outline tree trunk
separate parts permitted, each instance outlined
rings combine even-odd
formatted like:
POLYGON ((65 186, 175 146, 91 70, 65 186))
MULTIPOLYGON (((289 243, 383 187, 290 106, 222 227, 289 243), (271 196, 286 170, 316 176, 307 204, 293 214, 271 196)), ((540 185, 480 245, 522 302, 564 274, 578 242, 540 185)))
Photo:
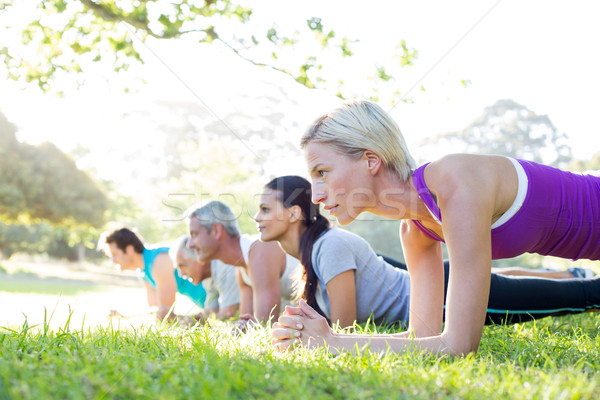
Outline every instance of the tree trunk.
POLYGON ((79 263, 83 263, 85 259, 85 246, 83 241, 82 241, 77 244, 77 259, 79 263))

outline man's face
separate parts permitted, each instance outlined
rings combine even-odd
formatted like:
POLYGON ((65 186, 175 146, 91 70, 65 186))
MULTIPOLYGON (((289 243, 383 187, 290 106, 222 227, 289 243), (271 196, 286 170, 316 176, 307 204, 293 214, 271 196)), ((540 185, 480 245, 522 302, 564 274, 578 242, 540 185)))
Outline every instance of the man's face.
POLYGON ((176 258, 177 266, 179 270, 182 277, 188 279, 197 286, 203 279, 210 277, 210 261, 204 262, 196 260, 198 259, 193 260, 184 256, 183 251, 179 251, 176 258))
POLYGON ((136 269, 133 265, 133 258, 131 253, 133 250, 133 246, 126 246, 126 252, 117 247, 116 243, 109 243, 109 250, 111 257, 111 261, 115 264, 119 266, 121 270, 136 269))
POLYGON ((215 258, 219 245, 218 240, 211 234, 214 229, 208 230, 200 224, 197 218, 191 217, 188 224, 190 238, 188 241, 188 248, 193 249, 196 253, 200 261, 209 261, 215 258))

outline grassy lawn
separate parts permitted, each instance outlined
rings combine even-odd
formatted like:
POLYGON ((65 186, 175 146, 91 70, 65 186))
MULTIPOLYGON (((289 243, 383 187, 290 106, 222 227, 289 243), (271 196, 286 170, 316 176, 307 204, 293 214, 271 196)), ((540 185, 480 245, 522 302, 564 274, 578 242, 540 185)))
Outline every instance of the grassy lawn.
POLYGON ((479 353, 462 359, 438 358, 421 354, 371 354, 364 351, 334 357, 322 351, 299 350, 281 355, 271 349, 268 329, 262 328, 238 337, 232 335, 226 325, 216 323, 214 328, 203 327, 187 330, 176 327, 155 328, 150 326, 136 329, 122 330, 112 327, 83 331, 69 328, 68 323, 62 328, 50 332, 44 325, 33 328, 24 325, 13 329, 0 328, 0 398, 124 398, 180 399, 203 398, 305 398, 314 399, 337 398, 506 399, 600 399, 600 314, 588 314, 553 319, 549 318, 534 323, 486 328, 479 353))
MULTIPOLYGON (((85 271, 68 269, 69 263, 61 262, 55 262, 55 264, 38 262, 20 263, 5 262, 6 265, 0 264, 0 292, 13 293, 33 293, 43 295, 52 295, 73 296, 84 293, 101 292, 107 289, 111 282, 101 275, 99 281, 96 274, 92 274, 84 275, 85 271), (57 266, 61 267, 64 270, 57 270, 57 266)), ((119 277, 125 284, 127 277, 119 277)), ((109 270, 107 274, 115 272, 109 270)))
MULTIPOLYGON (((100 286, 93 283, 81 282, 75 282, 72 284, 65 284, 64 280, 54 280, 50 278, 42 279, 36 278, 19 280, 13 279, 9 281, 0 281, 0 292, 17 293, 32 293, 48 295, 54 295, 73 296, 79 294, 105 290, 106 286, 100 286)), ((0 274, 0 279, 3 277, 0 274)))

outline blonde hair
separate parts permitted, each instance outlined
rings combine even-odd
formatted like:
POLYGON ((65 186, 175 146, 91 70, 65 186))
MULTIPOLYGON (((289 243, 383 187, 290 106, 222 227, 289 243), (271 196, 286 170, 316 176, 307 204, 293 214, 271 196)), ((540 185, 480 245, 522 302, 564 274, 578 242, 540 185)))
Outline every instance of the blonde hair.
POLYGON ((358 158, 367 150, 373 151, 381 158, 384 166, 395 172, 406 182, 417 165, 409 152, 404 138, 397 124, 381 107, 374 103, 366 100, 353 100, 345 103, 340 107, 318 118, 306 131, 302 137, 300 145, 302 149, 310 142, 329 144, 335 147, 338 151, 351 157, 358 158))
POLYGON ((197 256, 194 250, 190 249, 187 245, 189 241, 189 235, 185 234, 176 239, 170 246, 169 254, 175 266, 177 266, 177 256, 181 251, 183 258, 195 261, 197 260, 197 256))

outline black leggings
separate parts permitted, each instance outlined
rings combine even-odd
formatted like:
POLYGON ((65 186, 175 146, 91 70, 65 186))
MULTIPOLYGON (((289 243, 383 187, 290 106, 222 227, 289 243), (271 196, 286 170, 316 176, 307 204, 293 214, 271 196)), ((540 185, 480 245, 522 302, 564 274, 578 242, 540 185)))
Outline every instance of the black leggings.
MULTIPOLYGON (((600 277, 591 279, 571 279, 561 280, 527 277, 511 277, 492 273, 486 320, 486 324, 506 324, 524 322, 549 316, 557 316, 581 313, 594 308, 600 308, 600 277)), ((398 261, 382 255, 386 262, 400 269, 407 270, 406 265, 398 261)), ((445 302, 448 283, 449 271, 449 263, 446 259, 444 263, 445 290, 444 297, 445 302)))

